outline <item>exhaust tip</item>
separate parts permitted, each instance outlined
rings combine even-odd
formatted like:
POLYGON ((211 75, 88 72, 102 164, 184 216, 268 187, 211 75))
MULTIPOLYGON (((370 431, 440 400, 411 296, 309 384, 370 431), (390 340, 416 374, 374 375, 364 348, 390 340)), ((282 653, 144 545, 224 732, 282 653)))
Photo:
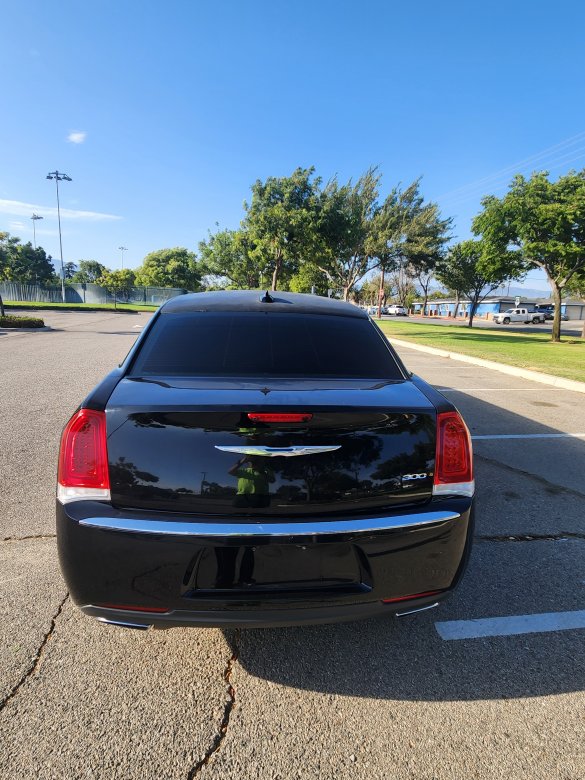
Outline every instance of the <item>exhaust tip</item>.
POLYGON ((120 627, 141 630, 146 630, 152 626, 149 624, 139 624, 120 621, 110 619, 102 617, 98 617, 97 620, 104 624, 120 627))
POLYGON ((396 612, 395 615, 397 617, 401 617, 410 615, 438 607, 439 602, 435 602, 435 603, 416 608, 401 612, 396 612))

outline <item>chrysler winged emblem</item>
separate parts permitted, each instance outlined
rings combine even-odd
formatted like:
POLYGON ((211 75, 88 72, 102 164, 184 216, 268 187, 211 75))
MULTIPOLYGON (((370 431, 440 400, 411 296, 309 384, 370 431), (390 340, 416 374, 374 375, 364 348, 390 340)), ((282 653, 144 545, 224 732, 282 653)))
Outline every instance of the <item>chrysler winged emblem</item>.
POLYGON ((281 456, 288 457, 316 454, 324 452, 334 451, 340 449, 341 445, 304 446, 274 447, 256 445, 242 446, 225 446, 215 445, 215 448, 221 451, 247 455, 253 455, 267 457, 277 457, 281 456))

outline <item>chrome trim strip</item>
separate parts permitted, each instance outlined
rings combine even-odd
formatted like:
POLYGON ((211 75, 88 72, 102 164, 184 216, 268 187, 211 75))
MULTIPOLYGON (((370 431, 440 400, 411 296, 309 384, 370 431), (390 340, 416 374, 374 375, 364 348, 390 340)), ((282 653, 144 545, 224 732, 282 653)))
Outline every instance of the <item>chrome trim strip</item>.
POLYGON ((308 455, 326 452, 335 451, 341 448, 341 445, 304 446, 275 447, 256 445, 226 446, 214 445, 215 448, 221 451, 239 454, 260 456, 265 457, 273 457, 282 456, 287 457, 308 455))
POLYGON ((458 519, 460 515, 451 511, 430 511, 428 512, 377 518, 346 520, 332 519, 328 521, 296 522, 223 523, 219 522, 185 522, 107 517, 92 517, 79 520, 80 525, 99 529, 149 534, 203 537, 257 537, 261 536, 280 537, 331 535, 353 533, 367 533, 388 530, 414 528, 458 519))
POLYGON ((396 612, 395 615, 397 617, 402 617, 414 614, 435 608, 439 606, 439 602, 436 602, 429 605, 412 609, 402 612, 396 612))

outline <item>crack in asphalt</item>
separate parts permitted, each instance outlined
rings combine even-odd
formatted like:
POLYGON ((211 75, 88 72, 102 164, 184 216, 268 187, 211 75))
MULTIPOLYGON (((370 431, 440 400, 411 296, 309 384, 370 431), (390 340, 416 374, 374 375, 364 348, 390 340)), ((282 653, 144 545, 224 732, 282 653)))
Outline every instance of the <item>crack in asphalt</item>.
POLYGON ((475 451, 474 458, 485 462, 504 470, 512 472, 528 478, 535 482, 546 491, 554 495, 564 493, 575 496, 581 499, 585 499, 585 494, 578 490, 551 482, 545 478, 519 468, 479 454, 475 451))
POLYGON ((68 591, 56 610, 51 620, 50 626, 34 656, 29 667, 23 674, 19 680, 0 702, 0 713, 9 701, 15 696, 26 681, 34 675, 42 660, 45 648, 54 633, 56 626, 56 622, 62 612, 66 602, 69 597, 68 591))
POLYGON ((585 533, 569 532, 554 534, 517 534, 495 535, 479 535, 474 537, 474 541, 485 542, 520 542, 543 541, 567 541, 575 539, 585 540, 585 533))
POLYGON ((231 683, 231 676, 236 662, 239 656, 239 648, 241 633, 238 628, 234 634, 234 638, 232 644, 232 653, 228 661, 223 674, 223 678, 227 685, 228 700, 225 705, 223 716, 218 731, 214 737, 212 742, 205 754, 197 763, 192 766, 187 775, 187 780, 193 780, 200 772, 204 766, 208 765, 213 755, 220 749, 221 745, 227 734, 231 714, 236 703, 236 691, 234 687, 231 683))
POLYGON ((57 536, 54 532, 53 534, 43 534, 29 535, 21 537, 5 537, 0 541, 5 542, 14 542, 35 539, 53 539, 57 536))

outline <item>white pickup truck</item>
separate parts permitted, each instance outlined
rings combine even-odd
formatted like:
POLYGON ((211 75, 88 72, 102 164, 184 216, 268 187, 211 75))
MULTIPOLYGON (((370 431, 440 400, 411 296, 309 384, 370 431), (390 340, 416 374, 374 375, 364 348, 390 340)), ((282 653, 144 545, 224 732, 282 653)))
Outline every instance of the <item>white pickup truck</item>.
POLYGON ((493 315, 493 321, 497 324, 509 324, 512 322, 522 322, 526 324, 531 323, 536 324, 545 322, 545 316, 543 312, 527 309, 529 308, 513 308, 493 315))

